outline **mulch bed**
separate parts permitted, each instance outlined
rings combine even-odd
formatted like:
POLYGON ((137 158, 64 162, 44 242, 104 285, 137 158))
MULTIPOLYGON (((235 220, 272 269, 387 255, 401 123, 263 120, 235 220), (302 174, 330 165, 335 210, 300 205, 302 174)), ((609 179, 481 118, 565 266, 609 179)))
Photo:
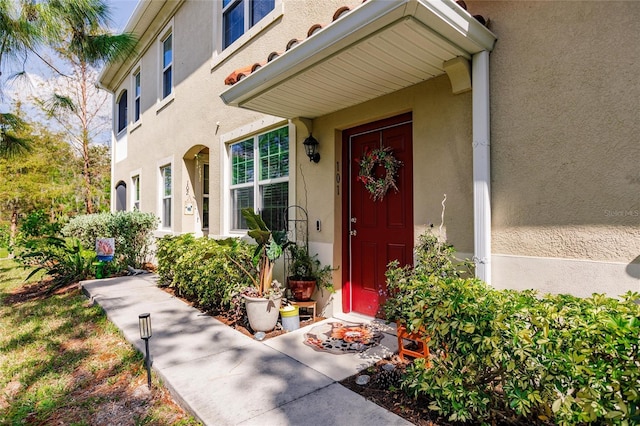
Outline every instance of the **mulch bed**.
MULTIPOLYGON (((221 315, 213 315, 207 311, 203 313, 210 315, 221 322, 249 337, 254 337, 252 332, 248 326, 237 322, 228 316, 220 314, 221 315)), ((195 303, 177 295, 173 289, 169 287, 158 287, 162 290, 181 300, 185 303, 199 310, 195 303)), ((275 329, 265 334, 264 340, 279 336, 288 332, 281 327, 280 323, 278 323, 275 329)), ((300 320, 300 326, 301 328, 326 319, 325 317, 316 317, 315 320, 310 319, 308 320, 300 320)))
POLYGON ((438 417, 436 413, 428 409, 426 403, 415 400, 399 389, 399 378, 409 363, 401 360, 395 355, 390 358, 381 360, 367 369, 340 382, 344 386, 362 396, 366 399, 409 421, 417 426, 442 426, 451 424, 438 417), (362 385, 357 383, 358 378, 364 375, 369 376, 369 383, 362 385), (393 370, 388 370, 387 364, 393 365, 393 370))

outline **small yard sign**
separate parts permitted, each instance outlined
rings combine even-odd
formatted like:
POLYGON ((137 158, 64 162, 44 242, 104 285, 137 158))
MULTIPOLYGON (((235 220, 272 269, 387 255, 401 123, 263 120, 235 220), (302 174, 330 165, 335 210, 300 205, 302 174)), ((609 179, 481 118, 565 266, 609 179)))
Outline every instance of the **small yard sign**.
POLYGON ((109 261, 113 260, 115 249, 115 242, 114 238, 98 238, 96 241, 96 252, 98 260, 103 261, 109 261))

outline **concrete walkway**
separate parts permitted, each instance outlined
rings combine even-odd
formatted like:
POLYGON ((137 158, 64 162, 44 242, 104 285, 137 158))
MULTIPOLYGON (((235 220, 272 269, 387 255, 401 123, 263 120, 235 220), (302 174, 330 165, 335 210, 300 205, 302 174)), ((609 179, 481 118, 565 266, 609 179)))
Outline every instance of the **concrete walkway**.
POLYGON ((382 357, 395 351, 395 337, 386 335, 380 345, 361 354, 334 355, 315 351, 303 344, 304 328, 260 342, 238 332, 156 287, 154 274, 82 282, 83 291, 104 309, 108 317, 140 351, 144 352, 144 341, 139 338, 138 315, 147 312, 151 314, 153 334, 150 344, 154 370, 181 405, 206 425, 369 425, 410 425, 405 420, 366 400, 336 382, 354 374, 382 357))

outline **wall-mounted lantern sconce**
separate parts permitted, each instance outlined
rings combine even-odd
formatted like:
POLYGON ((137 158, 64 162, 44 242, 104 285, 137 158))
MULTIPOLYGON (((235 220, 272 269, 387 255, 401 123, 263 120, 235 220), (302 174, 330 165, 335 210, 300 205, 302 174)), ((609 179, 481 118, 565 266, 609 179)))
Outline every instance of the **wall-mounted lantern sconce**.
POLYGON ((149 313, 144 313, 139 315, 139 325, 140 335, 141 339, 145 340, 145 346, 146 352, 145 363, 147 371, 148 386, 151 390, 151 373, 150 369, 151 365, 149 350, 149 340, 152 336, 151 322, 149 313))
POLYGON ((303 144, 305 148, 306 153, 310 160, 316 163, 320 162, 320 154, 317 152, 319 143, 311 134, 304 140, 303 144))

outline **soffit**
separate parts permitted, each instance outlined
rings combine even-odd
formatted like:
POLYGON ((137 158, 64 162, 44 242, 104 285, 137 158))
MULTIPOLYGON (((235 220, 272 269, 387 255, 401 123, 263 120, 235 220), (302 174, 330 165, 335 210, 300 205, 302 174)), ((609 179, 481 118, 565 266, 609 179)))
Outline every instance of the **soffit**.
POLYGON ((443 62, 458 57, 470 58, 474 53, 492 49, 496 39, 492 33, 453 1, 396 0, 383 2, 369 1, 364 3, 305 40, 279 57, 256 70, 222 93, 221 97, 226 104, 286 118, 304 117, 315 118, 388 94, 444 74, 443 62))

